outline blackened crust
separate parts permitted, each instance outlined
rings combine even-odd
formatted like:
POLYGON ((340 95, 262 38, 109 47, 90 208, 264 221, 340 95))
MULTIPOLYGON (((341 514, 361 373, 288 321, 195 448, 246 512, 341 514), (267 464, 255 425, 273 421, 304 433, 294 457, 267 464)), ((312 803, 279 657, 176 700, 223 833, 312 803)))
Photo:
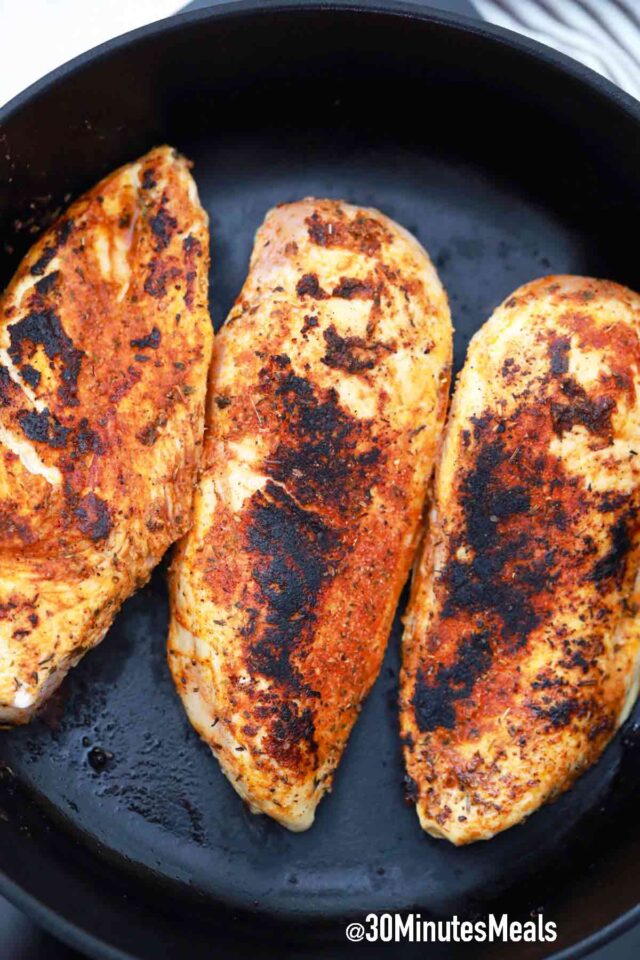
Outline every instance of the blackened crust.
POLYGON ((330 367, 354 374, 373 369, 383 355, 394 351, 394 345, 378 342, 372 342, 356 336, 341 337, 337 332, 335 327, 332 323, 322 334, 326 344, 326 351, 321 361, 330 367))

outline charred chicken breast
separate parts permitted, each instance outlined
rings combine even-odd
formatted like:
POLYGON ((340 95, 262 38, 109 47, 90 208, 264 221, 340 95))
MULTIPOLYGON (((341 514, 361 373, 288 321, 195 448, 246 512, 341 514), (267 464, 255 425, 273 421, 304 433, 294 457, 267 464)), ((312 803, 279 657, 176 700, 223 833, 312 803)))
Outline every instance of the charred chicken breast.
POLYGON ((429 531, 414 579, 405 628, 401 723, 410 788, 424 830, 458 844, 485 839, 514 824, 565 789, 597 758, 630 709, 637 693, 639 637, 637 603, 640 412, 638 395, 640 356, 640 296, 614 283, 559 275, 524 285, 505 301, 473 340, 458 382, 437 468, 429 531))
POLYGON ((83 653, 101 640, 124 599, 145 581, 169 545, 187 530, 202 441, 205 392, 212 337, 207 305, 208 224, 185 160, 164 146, 113 173, 78 201, 38 241, 24 259, 0 304, 0 721, 24 723, 83 653))
POLYGON ((255 812, 264 812, 294 831, 308 828, 332 777, 359 709, 378 672, 398 597, 407 575, 419 532, 423 501, 447 404, 452 334, 446 297, 426 253, 408 233, 378 212, 327 200, 307 200, 274 209, 259 230, 246 283, 217 341, 211 375, 204 468, 195 503, 194 525, 179 547, 172 569, 169 661, 178 690, 194 727, 211 747, 232 784, 255 812))

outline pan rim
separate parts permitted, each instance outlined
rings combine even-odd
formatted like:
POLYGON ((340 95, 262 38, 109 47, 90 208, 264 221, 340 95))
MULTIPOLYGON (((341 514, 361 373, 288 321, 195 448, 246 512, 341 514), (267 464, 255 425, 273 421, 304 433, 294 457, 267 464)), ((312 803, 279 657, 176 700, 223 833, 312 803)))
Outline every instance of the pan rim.
MULTIPOLYGON (((441 25, 465 34, 472 34, 487 43, 507 47, 519 54, 583 85, 640 126, 640 102, 598 73, 568 56, 539 42, 504 28, 474 18, 439 10, 420 0, 273 0, 267 5, 261 0, 224 0, 211 7, 173 15, 124 33, 102 43, 58 66, 20 92, 0 107, 0 127, 37 97, 94 62, 141 41, 180 31, 191 25, 216 20, 230 20, 243 17, 279 13, 295 14, 309 11, 334 14, 360 14, 396 17, 441 25)), ((73 948, 84 951, 101 960, 139 960, 135 955, 110 945, 76 922, 61 915, 39 898, 14 881, 0 868, 0 893, 54 936, 73 948)), ((640 923, 640 902, 602 928, 568 947, 549 955, 548 960, 580 960, 640 923)))
POLYGON ((124 33, 93 47, 53 69, 21 91, 0 107, 0 126, 35 97, 90 63, 141 40, 181 30, 185 26, 215 19, 231 19, 248 15, 269 15, 280 12, 291 13, 310 11, 333 13, 362 13, 386 16, 394 16, 439 24, 509 47, 517 52, 546 65, 585 84, 640 123, 640 102, 605 77, 569 56, 530 38, 505 28, 466 16, 442 11, 421 0, 315 0, 272 0, 267 7, 259 0, 223 0, 212 7, 173 15, 124 33))

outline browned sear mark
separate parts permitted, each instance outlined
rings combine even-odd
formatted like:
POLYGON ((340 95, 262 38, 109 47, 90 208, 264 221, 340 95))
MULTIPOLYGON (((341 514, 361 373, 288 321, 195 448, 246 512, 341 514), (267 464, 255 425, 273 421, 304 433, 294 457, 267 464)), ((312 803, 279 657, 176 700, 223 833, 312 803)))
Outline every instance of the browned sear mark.
POLYGON ((80 499, 74 511, 78 526, 82 533, 94 542, 105 539, 110 533, 112 526, 110 512, 106 503, 94 493, 90 492, 80 499))
POLYGON ((363 281, 356 278, 342 277, 334 289, 331 295, 344 299, 370 299, 374 297, 376 292, 375 288, 372 283, 367 280, 363 281))
POLYGON ((353 250, 372 256, 379 253, 382 244, 391 242, 392 238, 382 223, 361 213, 351 221, 337 216, 332 219, 323 219, 319 212, 315 211, 312 215, 305 220, 310 238, 316 244, 325 247, 340 247, 353 250))
POLYGON ((340 369, 352 374, 360 373, 374 368, 383 354, 392 353, 395 349, 395 345, 378 342, 370 342, 358 336, 341 337, 337 332, 334 324, 322 333, 326 344, 326 351, 321 362, 334 369, 340 369))
POLYGON ((613 431, 611 418, 616 406, 615 398, 608 396, 603 396, 592 400, 587 394, 584 388, 573 379, 569 378, 562 383, 561 391, 567 399, 565 403, 552 400, 551 405, 551 415, 554 432, 561 438, 565 432, 569 431, 576 425, 582 425, 592 434, 603 438, 609 445, 613 440, 613 431))
POLYGON ((328 295, 320 286, 317 274, 313 273, 307 273, 302 276, 298 282, 296 287, 296 291, 299 297, 304 297, 309 296, 317 300, 322 300, 327 299, 328 295))

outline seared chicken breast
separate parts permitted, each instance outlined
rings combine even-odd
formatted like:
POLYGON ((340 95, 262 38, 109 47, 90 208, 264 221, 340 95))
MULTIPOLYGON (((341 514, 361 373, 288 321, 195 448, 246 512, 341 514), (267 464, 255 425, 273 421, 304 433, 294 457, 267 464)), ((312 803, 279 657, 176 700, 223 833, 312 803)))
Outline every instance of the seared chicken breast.
POLYGON ((628 713, 637 694, 639 638, 637 599, 640 420, 640 296, 614 283, 557 275, 525 285, 508 298, 471 342, 465 367, 460 375, 436 471, 429 531, 415 574, 405 628, 401 724, 410 789, 424 830, 459 844, 487 838, 516 823, 568 787, 597 758, 628 713))
POLYGON ((78 201, 41 237, 23 261, 0 302, 0 721, 24 723, 87 649, 100 642, 123 601, 144 582, 169 545, 189 528, 193 488, 202 448, 205 390, 213 336, 207 307, 208 225, 185 159, 164 146, 113 173, 78 201))
POLYGON ((446 409, 453 336, 446 297, 429 258, 414 238, 382 214, 336 201, 310 199, 274 209, 259 230, 246 283, 217 339, 211 374, 204 467, 195 503, 194 525, 180 546, 172 568, 169 664, 191 722, 213 750, 230 782, 255 812, 264 812, 294 831, 308 828, 332 777, 361 704, 378 673, 398 597, 407 576, 419 532, 424 497, 446 409))

